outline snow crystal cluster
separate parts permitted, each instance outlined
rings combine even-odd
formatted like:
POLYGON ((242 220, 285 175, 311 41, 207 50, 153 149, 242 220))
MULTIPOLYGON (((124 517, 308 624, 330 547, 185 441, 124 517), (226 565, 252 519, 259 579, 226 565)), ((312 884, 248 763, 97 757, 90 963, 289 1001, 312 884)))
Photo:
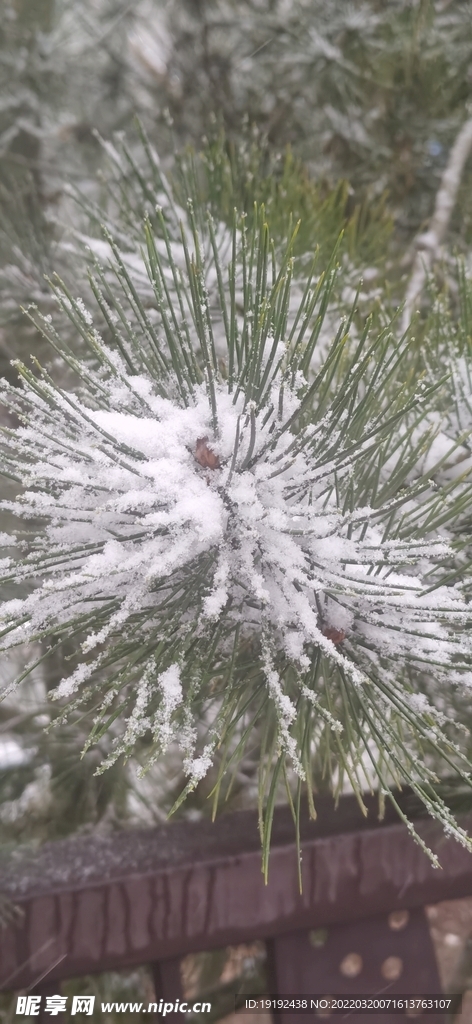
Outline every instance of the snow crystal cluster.
MULTIPOLYGON (((25 387, 25 399, 34 409, 34 420, 13 432, 24 488, 18 500, 3 503, 11 512, 45 524, 21 562, 15 565, 16 583, 34 581, 32 592, 4 603, 0 613, 8 647, 74 624, 80 632, 83 658, 78 668, 60 683, 56 696, 68 698, 107 663, 108 643, 120 644, 121 657, 142 646, 134 709, 127 723, 127 742, 150 727, 165 747, 177 731, 191 747, 196 732, 177 715, 195 681, 191 641, 218 642, 219 651, 229 657, 235 643, 256 644, 268 691, 275 706, 285 747, 297 760, 290 728, 296 716, 295 703, 285 690, 279 664, 292 664, 302 692, 310 697, 309 679, 314 649, 320 650, 355 687, 370 683, 377 673, 397 673, 401 663, 436 672, 450 683, 464 677, 464 660, 471 646, 458 633, 468 619, 468 610, 454 586, 428 587, 435 563, 449 553, 442 538, 389 537, 384 525, 388 509, 341 509, 332 480, 352 470, 340 435, 329 459, 323 454, 326 421, 295 430, 306 382, 300 372, 291 388, 279 373, 268 379, 264 403, 249 402, 241 385, 231 390, 225 381, 195 386, 187 403, 157 395, 150 377, 129 374, 114 352, 110 353, 115 371, 107 381, 96 379, 94 401, 63 393, 46 381, 25 387)), ((187 761, 194 778, 208 767, 209 757, 187 761)))

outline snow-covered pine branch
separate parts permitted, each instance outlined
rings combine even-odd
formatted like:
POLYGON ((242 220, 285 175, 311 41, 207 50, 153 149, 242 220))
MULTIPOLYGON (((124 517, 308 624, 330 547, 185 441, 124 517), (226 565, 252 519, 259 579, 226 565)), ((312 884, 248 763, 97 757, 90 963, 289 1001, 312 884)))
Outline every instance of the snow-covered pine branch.
MULTIPOLYGON (((81 665, 58 685, 55 696, 66 701, 97 700, 97 732, 121 718, 122 732, 107 763, 129 753, 142 737, 149 742, 151 762, 172 743, 180 746, 190 789, 206 775, 221 745, 221 769, 262 731, 262 785, 274 800, 274 780, 289 760, 299 785, 310 784, 312 758, 325 748, 359 795, 373 776, 384 793, 397 783, 409 782, 434 815, 463 842, 468 841, 434 791, 433 755, 468 781, 470 766, 450 732, 451 724, 425 695, 471 684, 470 614, 449 536, 464 494, 433 487, 430 471, 411 480, 411 471, 432 440, 419 426, 435 391, 402 376, 402 353, 388 331, 350 340, 350 322, 343 319, 328 351, 315 358, 331 281, 308 277, 295 314, 291 305, 291 248, 277 258, 262 213, 247 229, 244 218, 233 226, 228 266, 222 264, 213 227, 208 223, 217 283, 217 309, 209 308, 199 231, 182 240, 186 268, 175 279, 171 296, 154 230, 146 226, 146 260, 154 308, 145 308, 116 247, 114 258, 128 315, 108 304, 101 271, 91 280, 97 306, 93 314, 57 279, 53 290, 76 335, 88 345, 89 359, 81 362, 55 332, 53 319, 30 310, 30 316, 76 376, 76 389, 64 391, 46 371, 21 365, 22 389, 3 385, 4 403, 22 425, 2 430, 2 471, 20 484, 18 497, 1 505, 18 517, 17 556, 5 555, 2 582, 18 587, 18 595, 1 606, 2 651, 40 639, 50 643, 81 642, 81 665), (94 322, 104 325, 105 342, 94 322)), ((6 550, 14 543, 9 534, 1 539, 6 550)))

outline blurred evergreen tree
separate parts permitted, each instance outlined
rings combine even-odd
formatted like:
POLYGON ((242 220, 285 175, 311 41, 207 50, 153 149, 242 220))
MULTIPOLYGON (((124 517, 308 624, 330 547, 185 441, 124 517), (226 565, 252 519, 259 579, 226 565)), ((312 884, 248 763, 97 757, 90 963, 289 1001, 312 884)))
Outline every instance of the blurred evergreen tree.
MULTIPOLYGON (((357 193, 371 187, 379 194, 387 188, 399 225, 408 232, 415 231, 430 214, 435 190, 450 147, 465 117, 472 95, 472 7, 469 0, 349 0, 241 0, 193 0, 161 3, 145 0, 137 9, 137 20, 146 24, 146 39, 139 37, 133 53, 140 60, 148 88, 154 93, 156 118, 169 106, 178 139, 198 141, 207 130, 211 111, 222 122, 231 138, 240 139, 249 123, 257 125, 278 152, 289 143, 317 177, 347 178, 357 193)), ((468 222, 457 227, 470 232, 470 202, 463 196, 468 222)))

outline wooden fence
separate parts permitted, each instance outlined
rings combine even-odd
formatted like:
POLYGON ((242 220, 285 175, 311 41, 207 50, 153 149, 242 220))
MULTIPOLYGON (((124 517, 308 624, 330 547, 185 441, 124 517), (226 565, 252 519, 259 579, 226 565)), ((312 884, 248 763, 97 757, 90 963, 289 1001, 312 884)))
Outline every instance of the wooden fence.
MULTIPOLYGON (((154 829, 126 831, 110 836, 76 837, 45 845, 33 852, 20 851, 0 861, 0 890, 21 912, 0 931, 0 990, 57 992, 62 979, 151 964, 158 996, 167 999, 182 998, 179 961, 185 954, 261 939, 267 941, 273 994, 412 994, 441 993, 436 961, 423 908, 427 904, 472 895, 472 856, 428 818, 416 821, 418 832, 439 857, 442 867, 436 870, 390 809, 381 823, 376 819, 377 801, 368 800, 369 817, 363 818, 353 797, 344 797, 335 811, 332 802, 321 799, 317 821, 302 821, 302 893, 299 886, 293 822, 288 808, 277 808, 274 820, 269 882, 264 885, 256 814, 251 811, 222 816, 215 822, 178 822, 154 829)), ((281 1024, 313 1019, 279 1012, 281 1024)), ((399 1022, 402 1016, 366 1016, 364 1021, 399 1022)), ((472 828, 472 816, 461 823, 472 828)))

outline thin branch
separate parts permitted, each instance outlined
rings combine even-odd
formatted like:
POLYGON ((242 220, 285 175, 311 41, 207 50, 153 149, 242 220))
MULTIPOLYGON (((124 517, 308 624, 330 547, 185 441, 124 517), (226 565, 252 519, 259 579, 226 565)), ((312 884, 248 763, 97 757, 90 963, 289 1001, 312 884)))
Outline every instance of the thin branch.
POLYGON ((451 150, 448 162, 442 177, 440 187, 437 193, 434 213, 428 231, 418 236, 415 243, 416 253, 411 274, 406 293, 403 317, 403 330, 407 329, 410 323, 416 306, 420 298, 432 265, 439 254, 442 243, 448 229, 452 213, 455 206, 464 168, 472 147, 472 117, 463 125, 451 150))

